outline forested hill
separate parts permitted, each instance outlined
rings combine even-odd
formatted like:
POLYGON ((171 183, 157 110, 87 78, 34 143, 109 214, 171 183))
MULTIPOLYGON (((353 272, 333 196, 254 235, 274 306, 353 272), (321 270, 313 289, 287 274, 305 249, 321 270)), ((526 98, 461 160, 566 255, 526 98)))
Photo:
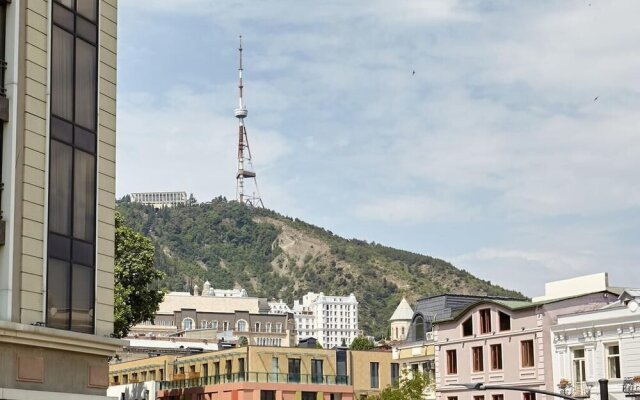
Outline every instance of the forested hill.
POLYGON ((420 297, 444 293, 485 294, 522 297, 520 293, 508 290, 477 278, 443 260, 354 239, 344 239, 324 229, 263 209, 249 208, 234 201, 218 198, 209 203, 155 210, 151 207, 128 202, 125 198, 116 205, 129 226, 151 238, 156 248, 156 267, 168 273, 165 285, 171 290, 184 290, 197 283, 200 288, 206 279, 216 288, 244 287, 252 296, 283 299, 290 304, 308 291, 337 295, 355 294, 360 304, 360 326, 366 333, 381 337, 387 335, 388 320, 404 294, 411 303, 420 297))

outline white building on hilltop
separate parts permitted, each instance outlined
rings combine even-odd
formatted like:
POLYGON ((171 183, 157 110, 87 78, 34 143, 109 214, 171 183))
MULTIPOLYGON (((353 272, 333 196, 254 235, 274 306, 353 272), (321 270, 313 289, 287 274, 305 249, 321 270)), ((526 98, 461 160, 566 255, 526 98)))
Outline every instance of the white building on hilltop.
MULTIPOLYGON (((242 288, 236 289, 214 289, 207 280, 203 285, 203 289, 201 295, 207 297, 248 297, 248 294, 246 290, 242 288)), ((196 284, 193 290, 199 293, 199 289, 196 284)))
POLYGON ((353 293, 348 296, 327 296, 322 293, 309 292, 301 299, 294 302, 293 310, 298 336, 298 340, 310 337, 317 338, 324 348, 332 348, 343 344, 348 345, 358 336, 358 301, 353 293))
POLYGON ((270 308, 269 313, 272 314, 280 314, 293 313, 293 312, 285 302, 281 299, 280 300, 268 302, 269 308, 270 308))
POLYGON ((147 192, 143 193, 131 193, 131 201, 135 203, 140 203, 144 205, 150 205, 156 208, 171 207, 181 204, 182 205, 186 204, 188 198, 186 192, 147 192))

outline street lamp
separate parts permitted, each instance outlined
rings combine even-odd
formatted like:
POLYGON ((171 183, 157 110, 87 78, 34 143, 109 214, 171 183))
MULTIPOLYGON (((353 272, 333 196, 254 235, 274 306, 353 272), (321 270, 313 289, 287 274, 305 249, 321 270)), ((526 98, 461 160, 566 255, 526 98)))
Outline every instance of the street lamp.
POLYGON ((562 398, 568 400, 578 400, 576 398, 562 394, 557 393, 550 391, 538 389, 534 389, 526 387, 517 386, 495 385, 486 385, 483 383, 463 383, 459 385, 472 390, 507 390, 523 392, 530 392, 548 395, 562 398))

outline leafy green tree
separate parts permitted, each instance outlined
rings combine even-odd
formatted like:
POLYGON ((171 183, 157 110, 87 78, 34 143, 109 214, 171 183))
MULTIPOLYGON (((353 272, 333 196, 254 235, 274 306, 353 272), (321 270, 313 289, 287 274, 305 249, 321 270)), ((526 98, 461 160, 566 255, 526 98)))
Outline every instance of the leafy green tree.
POLYGON ((120 338, 125 337, 132 326, 143 321, 152 320, 164 296, 164 292, 153 287, 158 280, 164 279, 164 273, 154 268, 154 247, 148 238, 126 226, 122 216, 116 211, 115 232, 115 257, 114 314, 115 318, 113 336, 120 338))
POLYGON ((361 336, 359 336, 354 339, 350 346, 351 351, 352 350, 372 350, 374 347, 374 343, 369 339, 365 337, 361 336))
POLYGON ((432 383, 428 374, 416 372, 405 373, 398 386, 389 386, 382 390, 379 396, 369 396, 367 400, 421 400, 425 398, 425 391, 432 383))

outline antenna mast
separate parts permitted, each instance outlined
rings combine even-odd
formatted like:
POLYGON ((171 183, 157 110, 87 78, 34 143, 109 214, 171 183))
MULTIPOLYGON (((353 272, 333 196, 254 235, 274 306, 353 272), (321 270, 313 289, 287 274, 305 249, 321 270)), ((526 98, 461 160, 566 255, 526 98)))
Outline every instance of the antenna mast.
POLYGON ((241 203, 256 207, 264 207, 259 191, 256 178, 256 174, 253 167, 250 148, 244 120, 247 116, 248 112, 243 100, 243 84, 242 47, 242 37, 240 34, 239 59, 239 107, 235 109, 235 116, 239 122, 238 145, 238 168, 236 176, 237 183, 236 192, 236 200, 241 203), (245 179, 250 183, 253 181, 254 192, 250 194, 245 194, 245 179))

